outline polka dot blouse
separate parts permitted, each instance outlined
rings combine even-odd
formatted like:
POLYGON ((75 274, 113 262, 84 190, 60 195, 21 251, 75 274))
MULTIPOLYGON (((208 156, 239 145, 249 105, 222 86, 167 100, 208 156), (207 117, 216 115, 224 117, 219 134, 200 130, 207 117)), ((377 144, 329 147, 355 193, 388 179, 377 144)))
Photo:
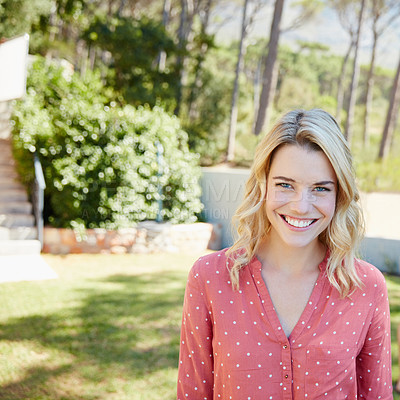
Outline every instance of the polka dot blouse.
POLYGON ((384 277, 375 267, 361 260, 356 261, 358 272, 364 284, 363 289, 357 289, 349 298, 341 299, 338 292, 330 284, 325 274, 326 258, 319 266, 321 271, 307 305, 288 339, 284 333, 261 275, 261 263, 255 258, 240 272, 240 291, 232 289, 224 250, 200 258, 193 267, 189 275, 185 294, 181 334, 177 399, 203 400, 222 399, 246 400, 365 399, 392 399, 389 302, 384 277))

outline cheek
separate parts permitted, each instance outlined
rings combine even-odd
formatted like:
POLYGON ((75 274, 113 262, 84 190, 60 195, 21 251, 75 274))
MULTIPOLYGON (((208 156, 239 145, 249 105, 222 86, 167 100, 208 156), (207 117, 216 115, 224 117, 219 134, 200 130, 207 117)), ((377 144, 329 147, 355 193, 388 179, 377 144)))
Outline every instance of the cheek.
POLYGON ((292 198, 292 193, 288 191, 280 190, 274 187, 270 188, 268 188, 266 201, 270 207, 277 206, 281 205, 281 204, 289 202, 292 198))
POLYGON ((330 196, 326 198, 321 200, 319 204, 319 207, 322 212, 328 217, 332 218, 335 212, 336 206, 336 197, 334 196, 330 196))

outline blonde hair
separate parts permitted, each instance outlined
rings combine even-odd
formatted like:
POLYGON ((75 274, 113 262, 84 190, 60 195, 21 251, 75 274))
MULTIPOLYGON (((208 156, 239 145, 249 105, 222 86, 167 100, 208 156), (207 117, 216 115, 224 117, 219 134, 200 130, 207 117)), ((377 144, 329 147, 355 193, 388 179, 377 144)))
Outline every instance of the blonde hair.
POLYGON ((338 185, 335 213, 331 222, 324 232, 320 234, 319 239, 329 250, 329 255, 326 272, 330 282, 340 293, 342 297, 348 296, 355 287, 360 287, 361 281, 357 274, 354 262, 356 251, 364 233, 364 221, 362 212, 359 202, 359 193, 356 186, 351 153, 347 143, 335 119, 328 113, 319 109, 307 110, 296 110, 289 112, 283 116, 257 146, 254 160, 245 189, 244 200, 237 210, 233 220, 237 230, 237 239, 231 248, 227 251, 227 255, 233 262, 233 266, 229 268, 232 284, 235 289, 239 289, 239 272, 253 258, 262 239, 270 229, 270 225, 263 202, 266 197, 267 181, 272 157, 278 148, 285 144, 295 144, 313 150, 323 151, 329 160, 336 174, 338 185))

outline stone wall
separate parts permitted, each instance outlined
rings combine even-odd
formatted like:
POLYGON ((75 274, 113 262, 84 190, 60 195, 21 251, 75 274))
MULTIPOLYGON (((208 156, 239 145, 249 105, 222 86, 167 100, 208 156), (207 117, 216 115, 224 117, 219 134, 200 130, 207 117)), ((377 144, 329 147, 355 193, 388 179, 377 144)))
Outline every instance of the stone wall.
POLYGON ((221 248, 221 228, 218 224, 202 223, 173 225, 168 223, 157 223, 153 221, 147 221, 140 223, 137 227, 117 230, 95 229, 88 229, 84 232, 78 233, 71 229, 44 227, 43 253, 59 254, 80 253, 112 253, 116 254, 131 253, 178 252, 200 252, 209 249, 216 250, 221 248))

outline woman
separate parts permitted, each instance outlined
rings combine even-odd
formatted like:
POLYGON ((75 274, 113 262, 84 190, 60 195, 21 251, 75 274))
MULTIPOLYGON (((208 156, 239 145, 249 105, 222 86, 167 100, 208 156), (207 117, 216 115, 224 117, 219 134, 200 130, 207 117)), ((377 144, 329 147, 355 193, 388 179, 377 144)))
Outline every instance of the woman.
POLYGON ((334 118, 322 110, 296 110, 286 114, 259 144, 247 184, 244 200, 236 214, 238 238, 232 247, 201 258, 194 265, 189 276, 185 296, 181 335, 178 387, 178 399, 268 400, 293 399, 392 399, 389 303, 384 277, 374 266, 355 258, 355 251, 362 237, 363 222, 349 148, 334 118))

